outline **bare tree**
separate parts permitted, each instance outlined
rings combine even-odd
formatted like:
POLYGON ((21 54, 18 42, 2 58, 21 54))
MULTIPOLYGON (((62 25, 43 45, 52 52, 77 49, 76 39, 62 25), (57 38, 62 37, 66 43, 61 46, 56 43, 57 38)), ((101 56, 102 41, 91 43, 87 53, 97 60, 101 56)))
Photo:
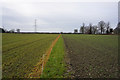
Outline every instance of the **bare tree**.
POLYGON ((110 28, 110 34, 114 33, 113 32, 113 28, 110 28))
POLYGON ((101 34, 103 34, 105 26, 105 22, 104 21, 100 21, 98 24, 99 27, 101 31, 101 34))
POLYGON ((97 26, 93 26, 93 34, 96 34, 97 32, 97 26))
POLYGON ((78 33, 78 29, 74 29, 74 33, 78 33))
POLYGON ((80 29, 80 33, 81 32, 84 34, 85 33, 84 28, 85 30, 85 25, 84 22, 80 29))
POLYGON ((5 30, 2 28, 0 28, 0 33, 5 33, 5 30))
POLYGON ((89 30, 89 34, 92 34, 92 24, 90 23, 89 25, 90 29, 89 30))
POLYGON ((90 33, 90 29, 89 26, 85 26, 87 27, 84 27, 84 32, 85 34, 89 34, 90 33))
POLYGON ((21 32, 20 31, 20 29, 16 29, 17 33, 21 32))
POLYGON ((14 33, 15 31, 16 30, 12 29, 8 31, 11 33, 14 33))
POLYGON ((110 27, 110 23, 108 22, 106 25, 106 34, 109 34, 110 30, 109 32, 110 27))

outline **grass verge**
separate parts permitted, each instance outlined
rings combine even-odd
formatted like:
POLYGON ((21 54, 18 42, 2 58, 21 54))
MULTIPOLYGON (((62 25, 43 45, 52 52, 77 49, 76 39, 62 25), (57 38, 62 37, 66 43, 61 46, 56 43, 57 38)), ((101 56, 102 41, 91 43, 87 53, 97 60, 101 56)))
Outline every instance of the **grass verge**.
POLYGON ((63 78, 64 76, 64 72, 66 71, 64 59, 64 52, 65 54, 64 48, 64 44, 63 39, 60 35, 60 37, 57 42, 53 48, 47 63, 46 64, 46 65, 41 76, 41 78, 63 78))

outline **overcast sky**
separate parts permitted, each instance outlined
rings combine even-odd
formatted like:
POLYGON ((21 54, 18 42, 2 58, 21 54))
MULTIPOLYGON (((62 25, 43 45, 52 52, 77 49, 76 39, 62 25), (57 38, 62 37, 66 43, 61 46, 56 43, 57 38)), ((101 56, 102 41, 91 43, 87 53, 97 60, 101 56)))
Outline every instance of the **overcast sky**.
POLYGON ((41 31, 41 32, 45 31, 54 32, 62 32, 60 31, 67 32, 73 32, 74 28, 75 28, 79 29, 83 22, 87 25, 89 25, 89 23, 92 23, 93 25, 97 25, 99 21, 104 20, 102 21, 109 22, 110 22, 111 27, 114 28, 116 27, 118 20, 118 0, 109 0, 109 3, 108 0, 104 0, 104 2, 100 2, 97 0, 92 0, 88 2, 88 0, 82 1, 75 0, 74 2, 71 0, 69 1, 65 0, 64 2, 60 1, 52 0, 48 2, 48 0, 43 1, 33 0, 24 0, 26 1, 20 0, 11 0, 11 2, 6 0, 4 0, 0 6, 0 21, 2 21, 0 24, 0 26, 4 26, 5 29, 16 29, 18 28, 22 30, 20 31, 34 31, 34 22, 36 18, 37 20, 37 31, 41 31), (2 16, 2 20, 1 18, 2 16))

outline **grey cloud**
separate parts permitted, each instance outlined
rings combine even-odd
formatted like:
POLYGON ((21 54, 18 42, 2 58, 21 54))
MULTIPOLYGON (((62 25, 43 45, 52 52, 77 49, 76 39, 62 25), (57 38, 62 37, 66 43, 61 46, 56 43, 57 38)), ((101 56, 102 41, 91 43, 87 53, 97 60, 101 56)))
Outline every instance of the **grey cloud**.
POLYGON ((48 31, 73 31, 74 28, 80 28, 80 25, 84 22, 87 26, 90 23, 92 23, 96 25, 98 21, 103 20, 106 22, 110 22, 112 27, 116 27, 115 26, 117 23, 117 19, 118 15, 116 14, 117 10, 117 3, 112 2, 96 3, 81 3, 79 2, 75 3, 46 3, 32 4, 25 8, 27 9, 21 10, 21 8, 17 8, 17 5, 15 9, 9 8, 7 6, 3 8, 3 25, 7 28, 20 28, 24 31, 33 31, 34 29, 34 20, 36 17, 37 21, 37 27, 38 31, 43 31, 41 30, 48 31), (21 12, 26 10, 28 9, 29 9, 28 11, 27 14, 25 12, 21 12), (30 13, 29 12, 29 11, 32 12, 29 16, 26 15, 30 13), (29 8, 29 7, 30 6, 30 9, 29 8))

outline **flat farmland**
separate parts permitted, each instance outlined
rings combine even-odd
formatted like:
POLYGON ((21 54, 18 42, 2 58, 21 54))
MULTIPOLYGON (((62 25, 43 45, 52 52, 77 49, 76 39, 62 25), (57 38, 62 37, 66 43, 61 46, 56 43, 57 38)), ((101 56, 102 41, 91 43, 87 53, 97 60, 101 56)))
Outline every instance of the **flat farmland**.
POLYGON ((116 35, 89 35, 71 34, 64 34, 63 36, 64 42, 66 49, 66 64, 69 65, 68 70, 69 73, 70 71, 70 77, 81 78, 117 78, 118 76, 118 36, 116 35))
POLYGON ((60 34, 62 35, 56 34, 23 34, 7 33, 3 33, 2 36, 2 77, 5 78, 117 78, 119 70, 118 69, 118 36, 116 35, 102 35, 72 34, 60 34))
POLYGON ((39 61, 43 55, 48 49, 54 40, 57 38, 58 34, 12 34, 4 33, 6 34, 2 34, 2 72, 3 78, 18 78, 16 77, 24 78, 31 72, 34 67, 39 61))

